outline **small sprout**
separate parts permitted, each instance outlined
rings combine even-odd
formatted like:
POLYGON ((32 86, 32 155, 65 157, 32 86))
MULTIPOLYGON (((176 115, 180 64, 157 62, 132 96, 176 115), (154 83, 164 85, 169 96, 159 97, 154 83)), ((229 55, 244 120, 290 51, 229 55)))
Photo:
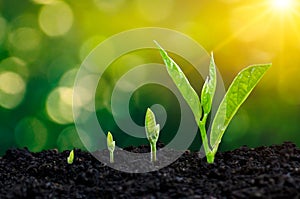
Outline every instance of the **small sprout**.
POLYGON ((147 139, 148 139, 151 146, 151 161, 154 162, 157 160, 156 157, 156 144, 159 136, 160 126, 159 124, 156 124, 155 116, 153 112, 152 112, 150 108, 148 108, 146 112, 145 123, 145 127, 147 139))
POLYGON ((68 157, 67 158, 67 163, 69 164, 73 164, 74 158, 74 150, 71 150, 68 157))
POLYGON ((214 158, 224 133, 234 115, 235 115, 239 108, 249 95, 269 68, 270 68, 271 64, 259 64, 250 66, 244 69, 235 77, 218 108, 212 123, 209 140, 206 134, 206 122, 209 114, 210 114, 217 83, 216 67, 212 53, 209 68, 209 74, 203 86, 200 99, 180 68, 173 59, 169 57, 166 51, 156 42, 169 74, 172 79, 177 86, 182 95, 190 107, 193 113, 200 130, 203 145, 208 163, 214 163, 214 158))
POLYGON ((110 153, 110 163, 114 163, 114 156, 113 152, 114 154, 115 144, 115 140, 114 142, 113 137, 111 133, 112 132, 108 132, 107 137, 107 147, 110 153))

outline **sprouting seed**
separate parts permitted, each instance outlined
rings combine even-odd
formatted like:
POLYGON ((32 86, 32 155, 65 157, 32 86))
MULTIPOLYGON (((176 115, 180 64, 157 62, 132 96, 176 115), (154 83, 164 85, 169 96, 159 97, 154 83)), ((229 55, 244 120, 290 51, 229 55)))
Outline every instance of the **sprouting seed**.
POLYGON ((152 112, 150 108, 148 108, 146 112, 145 123, 145 125, 146 135, 151 147, 151 161, 154 162, 157 160, 156 155, 156 144, 159 136, 160 126, 159 124, 156 124, 155 116, 153 112, 152 112))
POLYGON ((115 141, 113 139, 113 137, 111 133, 112 132, 108 132, 107 137, 107 147, 110 153, 110 163, 114 163, 114 157, 115 141))
POLYGON ((74 160, 74 150, 71 150, 68 157, 67 158, 67 162, 68 164, 72 164, 74 160))

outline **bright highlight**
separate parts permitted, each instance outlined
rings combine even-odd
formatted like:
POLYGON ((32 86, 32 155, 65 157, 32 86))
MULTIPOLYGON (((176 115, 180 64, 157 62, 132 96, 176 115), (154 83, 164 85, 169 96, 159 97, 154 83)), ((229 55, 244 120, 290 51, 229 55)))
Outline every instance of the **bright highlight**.
POLYGON ((278 10, 286 10, 291 8, 293 3, 293 0, 272 0, 271 3, 273 7, 274 8, 278 10))
POLYGON ((49 36, 60 36, 66 34, 70 29, 73 23, 73 14, 72 10, 68 4, 62 1, 57 1, 57 2, 50 4, 44 5, 41 10, 39 16, 39 24, 41 28, 44 32, 46 34, 49 36))
POLYGON ((68 124, 73 122, 72 107, 72 96, 73 92, 72 88, 64 87, 58 87, 49 94, 46 102, 46 106, 47 112, 50 118, 57 123, 62 124, 68 124))
POLYGON ((19 105, 23 100, 25 92, 26 86, 26 84, 22 77, 18 74, 13 72, 7 71, 0 74, 0 106, 5 108, 8 109, 12 109, 19 105))

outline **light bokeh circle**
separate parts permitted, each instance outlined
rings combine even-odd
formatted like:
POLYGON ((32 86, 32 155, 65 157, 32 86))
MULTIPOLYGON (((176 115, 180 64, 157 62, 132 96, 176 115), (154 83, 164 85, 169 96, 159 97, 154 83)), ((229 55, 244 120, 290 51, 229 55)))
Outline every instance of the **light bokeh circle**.
POLYGON ((4 72, 0 72, 0 106, 5 108, 8 109, 12 109, 18 106, 23 100, 26 90, 26 83, 22 77, 22 76, 17 73, 10 71, 2 71, 4 72))
MULTIPOLYGON (((114 119, 120 129, 129 135, 140 138, 145 138, 145 134, 144 127, 134 123, 129 114, 129 101, 134 91, 146 84, 158 84, 170 90, 176 97, 180 106, 180 124, 175 136, 166 146, 157 151, 158 162, 155 164, 150 163, 150 153, 134 153, 124 150, 116 146, 115 153, 115 164, 109 164, 109 154, 105 154, 106 144, 106 134, 103 130, 97 118, 95 104, 95 98, 83 106, 81 102, 85 100, 86 95, 94 96, 98 87, 102 88, 99 82, 105 70, 117 59, 133 51, 149 49, 157 49, 153 41, 154 39, 166 50, 180 56, 190 63, 205 80, 208 75, 209 55, 201 45, 183 33, 168 29, 153 27, 128 30, 112 36, 100 43, 86 58, 79 69, 74 83, 73 106, 73 110, 74 122, 79 136, 85 147, 101 162, 117 170, 132 173, 143 173, 157 170, 169 165, 181 156, 189 147, 193 141, 197 133, 198 127, 196 123, 192 112, 167 73, 166 68, 162 64, 156 63, 141 64, 126 72, 118 81, 113 90, 111 97, 111 107, 114 119), (118 111, 125 112, 127 117, 118 118, 118 111), (127 84, 130 81, 129 89, 124 89, 122 86, 127 84), (141 74, 149 74, 140 79, 141 74), (85 95, 81 95, 81 90, 85 90, 85 95), (95 142, 87 142, 87 137, 95 142), (93 77, 88 82, 86 77, 93 77)), ((212 110, 212 115, 215 114, 217 106, 225 92, 224 84, 218 72, 218 85, 212 110)), ((151 107, 154 111, 159 121, 162 121, 161 127, 162 129, 167 117, 166 112, 161 105, 156 104, 151 107)), ((204 157, 203 149, 201 148, 200 156, 204 157)))
POLYGON ((62 124, 69 124, 73 122, 72 111, 72 103, 73 91, 71 88, 67 87, 57 87, 57 88, 50 92, 50 93, 47 98, 46 103, 46 107, 47 113, 50 118, 57 123, 62 124))
POLYGON ((66 34, 71 28, 72 27, 74 18, 72 10, 68 4, 63 1, 54 1, 49 4, 44 5, 41 9, 39 15, 39 24, 44 33, 51 37, 56 36, 60 36, 66 34))

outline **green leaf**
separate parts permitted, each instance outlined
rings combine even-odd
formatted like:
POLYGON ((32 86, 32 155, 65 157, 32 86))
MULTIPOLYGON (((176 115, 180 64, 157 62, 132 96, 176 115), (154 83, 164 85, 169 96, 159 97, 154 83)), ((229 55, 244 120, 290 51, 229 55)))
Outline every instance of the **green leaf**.
POLYGON ((160 128, 159 124, 156 124, 155 116, 153 112, 152 112, 150 108, 148 108, 146 112, 145 121, 145 127, 147 139, 152 143, 154 142, 156 143, 158 139, 159 135, 160 128))
POLYGON ((190 107, 194 115, 197 122, 199 121, 202 115, 202 111, 200 102, 199 98, 197 94, 190 84, 188 80, 180 68, 175 62, 174 60, 170 58, 165 50, 156 42, 155 42, 158 47, 159 47, 160 51, 160 53, 167 68, 167 70, 169 74, 179 90, 186 101, 190 107))
POLYGON ((210 143, 214 151, 216 151, 224 133, 228 125, 238 109, 246 99, 268 69, 270 68, 271 64, 263 64, 259 65, 253 65, 246 68, 239 73, 234 80, 230 86, 223 99, 218 109, 212 124, 210 139, 210 143))
POLYGON ((217 81, 216 72, 216 66, 214 60, 213 53, 211 53, 211 57, 209 69, 209 77, 207 77, 207 78, 202 89, 201 96, 201 105, 202 103, 204 113, 207 114, 211 111, 212 103, 216 88, 217 81))
POLYGON ((113 141, 113 137, 111 133, 112 132, 108 132, 107 137, 107 144, 108 150, 113 151, 115 148, 115 141, 113 141))
POLYGON ((67 159, 67 163, 70 164, 72 164, 74 159, 74 150, 72 150, 69 155, 67 159))

